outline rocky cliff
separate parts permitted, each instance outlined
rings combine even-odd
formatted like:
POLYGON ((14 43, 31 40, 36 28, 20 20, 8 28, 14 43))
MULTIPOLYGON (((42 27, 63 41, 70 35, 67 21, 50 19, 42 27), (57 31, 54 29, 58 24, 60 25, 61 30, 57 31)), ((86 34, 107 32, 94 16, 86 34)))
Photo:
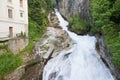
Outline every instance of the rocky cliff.
POLYGON ((59 10, 62 15, 68 19, 69 18, 73 16, 74 15, 75 15, 79 14, 82 19, 86 21, 91 21, 89 17, 88 17, 90 13, 89 8, 89 4, 90 0, 56 0, 56 3, 59 10))
POLYGON ((59 21, 57 17, 54 12, 51 12, 48 17, 49 21, 49 26, 48 26, 46 31, 43 36, 35 45, 33 50, 33 54, 35 58, 34 62, 32 64, 28 65, 27 69, 22 80, 42 80, 41 77, 44 66, 47 62, 47 61, 53 57, 54 57, 60 53, 62 51, 66 49, 70 49, 69 48, 71 44, 71 40, 66 31, 62 30, 60 26, 59 25, 59 21))
POLYGON ((95 34, 97 41, 96 45, 96 49, 98 52, 102 60, 105 64, 110 70, 112 74, 115 78, 116 80, 120 80, 120 74, 119 69, 118 71, 116 67, 111 60, 111 57, 112 55, 107 46, 105 43, 103 35, 96 33, 98 34, 95 34))

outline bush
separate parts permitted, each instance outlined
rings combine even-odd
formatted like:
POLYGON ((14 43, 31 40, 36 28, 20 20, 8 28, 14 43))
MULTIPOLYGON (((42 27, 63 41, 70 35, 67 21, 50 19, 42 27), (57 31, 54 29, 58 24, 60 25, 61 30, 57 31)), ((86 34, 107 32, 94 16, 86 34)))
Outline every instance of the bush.
POLYGON ((119 50, 120 46, 120 39, 119 34, 115 28, 114 29, 114 25, 113 27, 108 26, 110 27, 104 30, 106 31, 105 38, 106 43, 107 42, 109 49, 110 47, 110 52, 111 50, 113 57, 112 55, 111 59, 115 64, 118 68, 119 70, 120 68, 120 48, 119 50))
POLYGON ((8 50, 8 45, 7 44, 3 44, 3 46, 1 43, 0 48, 0 49, 4 49, 8 50))
POLYGON ((89 27, 88 23, 84 21, 81 19, 80 18, 80 17, 76 15, 76 16, 71 17, 69 20, 70 23, 72 27, 71 26, 72 31, 77 33, 78 34, 82 34, 80 35, 86 34, 89 29, 89 27))
POLYGON ((3 75, 10 72, 14 70, 21 65, 22 61, 22 59, 20 57, 16 56, 10 52, 7 52, 1 55, 0 56, 0 75, 3 75))

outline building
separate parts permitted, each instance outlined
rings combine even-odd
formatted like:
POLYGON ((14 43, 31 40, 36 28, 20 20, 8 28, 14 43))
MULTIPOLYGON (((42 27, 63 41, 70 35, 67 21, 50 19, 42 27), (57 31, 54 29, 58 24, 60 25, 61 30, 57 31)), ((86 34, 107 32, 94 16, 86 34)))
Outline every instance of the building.
POLYGON ((0 0, 0 38, 9 37, 15 37, 21 34, 21 32, 27 35, 28 35, 28 5, 27 0, 0 0))

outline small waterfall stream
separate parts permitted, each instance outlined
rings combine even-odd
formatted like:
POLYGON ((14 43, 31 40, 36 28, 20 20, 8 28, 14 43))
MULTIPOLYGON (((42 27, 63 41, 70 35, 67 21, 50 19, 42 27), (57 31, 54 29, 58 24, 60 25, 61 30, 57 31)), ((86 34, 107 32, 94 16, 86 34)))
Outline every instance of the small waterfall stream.
POLYGON ((100 58, 100 57, 95 49, 96 38, 94 36, 92 37, 87 35, 85 36, 80 36, 72 32, 68 31, 68 30, 66 26, 68 25, 68 22, 64 20, 60 14, 57 10, 55 10, 56 12, 57 17, 59 18, 60 24, 60 25, 63 29, 63 30, 67 31, 67 32, 73 41, 73 44, 70 50, 66 51, 64 51, 58 55, 58 56, 50 60, 47 64, 44 69, 43 76, 43 80, 114 80, 114 79, 109 70, 105 65, 100 58))

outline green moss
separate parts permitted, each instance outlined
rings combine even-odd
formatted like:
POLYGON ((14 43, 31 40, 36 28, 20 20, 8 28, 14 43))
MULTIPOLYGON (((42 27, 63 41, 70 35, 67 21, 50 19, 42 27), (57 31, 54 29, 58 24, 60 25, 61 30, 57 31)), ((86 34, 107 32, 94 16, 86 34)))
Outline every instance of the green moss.
POLYGON ((11 52, 7 52, 1 55, 0 56, 0 75, 3 75, 10 72, 14 70, 22 64, 22 59, 20 57, 16 56, 12 53, 11 52))

